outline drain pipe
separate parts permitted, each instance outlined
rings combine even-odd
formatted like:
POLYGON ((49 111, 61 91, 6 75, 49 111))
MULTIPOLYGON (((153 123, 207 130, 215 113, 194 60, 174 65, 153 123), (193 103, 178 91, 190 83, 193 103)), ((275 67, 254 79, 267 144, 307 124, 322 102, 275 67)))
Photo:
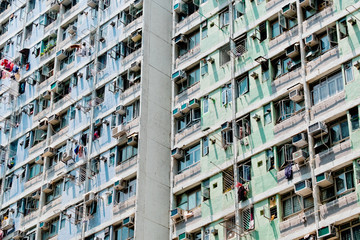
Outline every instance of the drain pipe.
MULTIPOLYGON (((233 57, 230 57, 231 71, 231 81, 232 103, 231 105, 232 109, 232 122, 233 144, 233 151, 234 155, 233 164, 234 186, 235 182, 239 179, 238 176, 237 165, 238 143, 238 139, 234 136, 237 136, 236 131, 236 97, 235 92, 236 94, 235 87, 236 83, 235 80, 235 53, 233 57)), ((229 28, 230 30, 229 36, 230 48, 230 52, 234 53, 236 49, 235 43, 233 40, 234 26, 233 11, 232 2, 230 2, 229 5, 229 14, 230 19, 231 19, 229 28)), ((236 226, 240 226, 240 218, 239 205, 239 201, 237 193, 235 186, 234 187, 235 210, 235 218, 236 226)), ((236 239, 240 239, 240 235, 237 235, 236 239)), ((230 55, 231 56, 231 53, 229 53, 230 55)))
MULTIPOLYGON (((303 23, 303 18, 300 4, 298 0, 296 0, 297 13, 298 25, 298 33, 300 46, 301 64, 301 79, 303 87, 304 92, 305 110, 305 119, 307 127, 311 126, 310 125, 311 115, 310 116, 311 106, 311 93, 308 85, 306 81, 306 71, 305 46, 303 40, 302 42, 303 36, 303 29, 302 25, 303 23)), ((319 189, 316 183, 316 179, 314 171, 315 167, 315 159, 314 144, 314 140, 312 136, 307 132, 308 141, 309 157, 310 158, 309 163, 312 182, 313 189, 314 209, 314 213, 316 228, 317 230, 319 227, 319 193, 318 195, 319 189)))

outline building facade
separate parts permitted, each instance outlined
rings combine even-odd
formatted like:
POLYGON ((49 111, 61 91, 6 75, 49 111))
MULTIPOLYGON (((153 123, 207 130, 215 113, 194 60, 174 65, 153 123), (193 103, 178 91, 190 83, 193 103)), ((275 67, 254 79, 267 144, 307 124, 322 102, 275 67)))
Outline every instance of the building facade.
POLYGON ((75 239, 114 239, 118 240, 133 239, 167 239, 169 235, 170 155, 171 97, 171 34, 172 4, 164 0, 149 1, 137 0, 32 0, 28 1, 11 0, 0 3, 1 33, 0 37, 1 69, 0 100, 1 190, 0 199, 1 239, 75 239))
POLYGON ((360 2, 352 0, 289 0, 243 0, 229 1, 219 0, 177 1, 173 1, 172 116, 172 146, 170 239, 184 240, 249 239, 358 239, 360 230, 359 213, 359 170, 360 166, 359 123, 360 44, 359 37, 360 2))

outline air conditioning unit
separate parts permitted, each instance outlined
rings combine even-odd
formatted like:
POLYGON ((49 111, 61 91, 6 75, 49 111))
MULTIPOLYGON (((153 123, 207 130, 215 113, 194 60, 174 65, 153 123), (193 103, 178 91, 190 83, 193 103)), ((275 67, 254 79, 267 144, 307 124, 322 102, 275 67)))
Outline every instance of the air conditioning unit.
POLYGON ((134 7, 138 9, 140 9, 143 5, 143 0, 135 0, 133 4, 134 7))
POLYGON ((134 224, 134 218, 133 216, 129 216, 129 217, 123 219, 122 224, 124 226, 128 227, 132 227, 134 224))
POLYGON ((42 186, 42 191, 45 193, 49 193, 53 191, 53 189, 52 184, 48 183, 42 186))
POLYGON ((318 44, 318 40, 315 34, 313 34, 309 35, 309 36, 305 38, 305 45, 312 47, 318 44))
POLYGON ((295 89, 289 92, 289 96, 290 100, 295 101, 293 102, 298 102, 304 99, 304 97, 302 91, 299 89, 295 89))
POLYGON ((172 148, 171 155, 172 157, 176 159, 179 159, 183 157, 183 153, 184 154, 182 149, 178 148, 174 148, 173 150, 172 148))
POLYGON ((50 99, 51 97, 51 92, 47 90, 48 91, 43 92, 42 94, 42 98, 46 99, 50 99))
POLYGON ((221 125, 221 130, 223 131, 227 131, 231 129, 232 127, 232 123, 233 122, 229 121, 224 123, 221 125))
POLYGON ((326 124, 323 122, 317 122, 313 124, 308 127, 308 131, 310 135, 314 137, 319 136, 325 134, 329 133, 328 132, 328 130, 326 124))
POLYGON ((178 83, 183 81, 186 80, 187 76, 186 78, 186 73, 182 70, 180 70, 172 74, 172 78, 174 82, 178 83))
POLYGON ((43 153, 42 156, 43 157, 50 157, 54 155, 54 149, 50 147, 46 147, 48 148, 45 148, 43 153))
POLYGON ((67 51, 63 49, 59 50, 56 54, 56 57, 60 60, 61 60, 67 57, 68 55, 67 51))
POLYGON ((188 40, 185 35, 181 34, 177 36, 174 41, 175 41, 175 44, 180 44, 187 43, 188 41, 188 40))
POLYGON ((90 205, 95 199, 95 193, 93 192, 89 192, 85 194, 85 203, 86 205, 90 205))
POLYGON ((326 172, 323 173, 316 176, 316 184, 322 187, 326 187, 332 185, 333 183, 333 179, 330 173, 326 172))
POLYGON ((294 17, 292 16, 296 15, 296 5, 291 3, 290 3, 286 5, 282 8, 282 14, 287 17, 294 17))
POLYGON ((112 129, 112 136, 113 138, 117 138, 121 135, 120 134, 118 130, 119 127, 118 126, 113 128, 112 129))
POLYGON ((46 118, 45 118, 41 120, 40 121, 38 127, 38 128, 42 130, 46 130, 48 125, 48 122, 46 118))
POLYGON ((70 149, 66 151, 62 154, 62 158, 61 161, 65 163, 66 163, 70 160, 73 159, 73 152, 71 147, 70 149))
POLYGON ((310 180, 306 180, 299 182, 294 185, 295 194, 302 196, 306 196, 312 193, 312 189, 311 182, 310 180))
POLYGON ((88 0, 87 3, 88 6, 92 8, 96 8, 98 4, 99 1, 97 0, 88 0))
POLYGON ((126 188, 127 187, 127 183, 126 180, 121 179, 121 180, 116 181, 114 184, 114 188, 119 191, 120 191, 126 188))
POLYGON ((318 229, 317 232, 317 238, 322 239, 326 238, 327 240, 332 239, 338 239, 338 232, 334 226, 333 225, 329 225, 318 229))
POLYGON ((292 144, 297 147, 300 148, 302 148, 308 145, 307 138, 307 137, 306 133, 302 132, 302 133, 295 135, 292 139, 292 144))
POLYGON ((173 209, 170 211, 170 215, 172 220, 175 221, 178 219, 183 217, 183 210, 180 208, 176 208, 174 209, 173 209))
POLYGON ((183 115, 180 110, 179 108, 175 108, 173 111, 173 115, 175 118, 179 118, 183 115))
POLYGON ((67 32, 72 35, 76 34, 77 28, 76 26, 72 25, 67 28, 67 32))
POLYGON ((99 119, 95 120, 94 126, 97 127, 101 125, 102 125, 102 120, 100 117, 99 119))
POLYGON ((135 61, 137 62, 133 62, 130 67, 130 70, 136 72, 140 70, 141 68, 141 62, 139 61, 135 61))
POLYGON ((181 0, 177 0, 174 6, 174 11, 177 13, 187 14, 188 8, 188 6, 183 2, 181 0))
POLYGON ((23 239, 24 235, 25 236, 24 232, 23 232, 19 230, 15 231, 13 237, 11 238, 15 240, 19 240, 23 239))
POLYGON ((11 218, 7 218, 7 219, 2 221, 1 224, 1 229, 4 230, 8 230, 12 228, 13 228, 14 224, 13 223, 13 219, 11 218))
POLYGON ((60 122, 60 118, 59 115, 55 114, 51 115, 48 119, 48 122, 53 125, 58 124, 60 122))
POLYGON ((309 0, 299 0, 300 6, 303 8, 305 8, 309 6, 314 9, 317 7, 314 5, 315 3, 315 1, 309 0))
POLYGON ((181 105, 181 109, 180 107, 182 113, 188 113, 190 110, 189 104, 187 103, 185 103, 181 105))
POLYGON ((125 108, 123 105, 120 105, 116 107, 116 113, 122 115, 124 115, 126 113, 125 108))
POLYGON ((303 162, 307 159, 308 155, 305 151, 301 150, 299 150, 297 151, 292 154, 293 160, 296 164, 300 164, 305 163, 303 162))
POLYGON ((199 100, 195 99, 191 99, 189 102, 189 107, 193 109, 198 108, 200 107, 200 103, 199 100))
POLYGON ((131 39, 133 42, 137 42, 142 38, 141 33, 142 32, 138 30, 138 31, 133 32, 131 35, 131 39))
POLYGON ((286 56, 291 58, 295 58, 296 57, 299 55, 299 44, 295 44, 287 48, 286 49, 286 56))
POLYGON ((41 195, 40 191, 36 191, 32 193, 31 197, 34 199, 40 199, 40 195, 41 195))
POLYGON ((240 138, 240 144, 246 146, 250 145, 249 144, 249 139, 247 135, 245 138, 244 136, 241 140, 240 138))
POLYGON ((136 146, 138 143, 138 139, 137 135, 132 135, 134 136, 129 136, 127 140, 127 144, 131 146, 136 146))
POLYGON ((191 239, 191 234, 190 234, 186 232, 183 233, 178 236, 178 240, 191 240, 192 238, 191 239))
POLYGON ((44 160, 42 156, 37 156, 35 160, 35 163, 38 164, 43 164, 44 160))
POLYGON ((40 229, 45 231, 49 229, 49 224, 46 222, 40 222, 39 225, 40 229))

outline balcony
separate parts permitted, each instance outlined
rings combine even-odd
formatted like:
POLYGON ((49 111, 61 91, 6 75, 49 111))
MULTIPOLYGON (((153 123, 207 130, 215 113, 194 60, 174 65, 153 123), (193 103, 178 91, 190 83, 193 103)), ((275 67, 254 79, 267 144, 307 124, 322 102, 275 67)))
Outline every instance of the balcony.
POLYGON ((346 212, 349 213, 354 209, 358 207, 358 199, 357 194, 356 192, 352 192, 340 198, 320 206, 320 215, 322 219, 335 216, 341 212, 341 214, 346 214, 346 212))
POLYGON ((59 161, 57 164, 49 168, 46 173, 46 179, 49 180, 51 179, 52 180, 58 179, 60 177, 66 172, 65 165, 64 163, 59 161))
POLYGON ((56 20, 44 28, 44 35, 45 35, 51 31, 51 30, 56 29, 57 29, 59 24, 60 24, 60 19, 56 19, 56 20))
POLYGON ((345 100, 346 96, 345 91, 343 91, 331 97, 311 107, 311 119, 313 120, 320 115, 330 111, 335 108, 340 106, 340 105, 345 103, 345 100))
POLYGON ((66 127, 62 129, 58 132, 53 135, 50 140, 50 144, 54 143, 61 138, 65 136, 67 137, 65 138, 69 137, 67 135, 69 128, 69 126, 66 126, 66 127))
POLYGON ((126 36, 133 32, 141 27, 143 19, 143 16, 142 16, 138 18, 133 21, 124 27, 123 32, 124 36, 126 36))
POLYGON ((117 167, 116 165, 115 171, 116 175, 118 175, 122 173, 124 171, 136 165, 138 161, 138 156, 137 156, 130 158, 130 159, 120 163, 117 167))
POLYGON ((121 60, 121 64, 126 70, 129 66, 126 65, 133 63, 139 56, 140 56, 142 52, 142 48, 138 49, 133 52, 121 60))
POLYGON ((125 201, 117 204, 113 206, 113 214, 116 215, 120 214, 127 210, 131 208, 135 208, 136 200, 136 196, 132 196, 132 197, 125 201))
POLYGON ((338 47, 334 47, 308 63, 307 62, 306 69, 306 73, 307 75, 311 74, 315 74, 316 75, 320 74, 320 70, 323 71, 330 66, 333 65, 337 64, 340 56, 338 47))
POLYGON ((301 81, 300 68, 298 68, 281 76, 274 80, 273 81, 271 85, 272 85, 272 92, 273 94, 280 91, 280 90, 289 88, 290 87, 301 81))
POLYGON ((303 22, 303 32, 309 31, 310 28, 314 27, 318 28, 321 26, 326 25, 332 21, 329 21, 331 17, 335 14, 334 9, 332 6, 328 6, 323 9, 323 10, 316 14, 312 16, 303 22), (323 23, 322 25, 320 22, 320 21, 323 23))
POLYGON ((174 104, 175 106, 178 105, 183 102, 187 101, 187 100, 196 98, 195 95, 200 92, 200 82, 198 82, 191 86, 187 89, 179 94, 175 96, 174 100, 174 104))
POLYGON ((274 126, 274 134, 277 135, 282 133, 293 129, 296 127, 300 127, 300 125, 304 125, 305 123, 305 112, 303 111, 299 113, 298 113, 291 117, 279 123, 274 126))
POLYGON ((59 111, 57 110, 62 109, 64 108, 68 105, 70 105, 76 102, 72 99, 68 93, 67 95, 65 95, 55 103, 53 105, 53 111, 59 111))
MULTIPOLYGON (((50 107, 47 108, 42 111, 38 113, 34 116, 33 117, 33 122, 39 121, 40 120, 47 115, 50 111, 50 107)), ((48 87, 47 85, 46 87, 48 87)))
POLYGON ((130 99, 134 99, 136 97, 140 94, 140 84, 134 84, 134 85, 127 89, 123 92, 120 95, 120 101, 124 102, 125 103, 129 102, 130 99))
POLYGON ((200 161, 193 166, 186 170, 176 175, 175 174, 174 181, 174 186, 175 186, 181 182, 193 177, 200 174, 201 172, 201 166, 200 161))
POLYGON ((266 10, 269 11, 273 9, 281 6, 284 2, 283 0, 269 0, 271 1, 267 1, 266 4, 266 10))
MULTIPOLYGON (((292 166, 293 178, 297 178, 305 175, 306 174, 310 173, 310 168, 308 164, 305 165, 300 167, 296 164, 292 166)), ((277 172, 277 180, 279 185, 283 184, 288 182, 288 179, 286 179, 285 174, 285 169, 282 170, 277 172)))
POLYGON ((36 184, 41 182, 42 176, 42 174, 41 174, 37 176, 36 176, 24 183, 24 188, 27 189, 30 187, 32 187, 36 185, 36 184))
POLYGON ((176 225, 176 229, 185 229, 186 225, 189 226, 196 223, 197 222, 202 221, 201 215, 201 206, 199 206, 195 208, 187 211, 184 211, 184 215, 185 221, 182 221, 177 224, 176 225))
POLYGON ((42 53, 43 55, 40 54, 40 63, 42 64, 46 62, 50 59, 51 59, 55 57, 55 54, 56 44, 52 49, 47 51, 47 52, 42 53))
POLYGON ((62 21, 67 18, 71 15, 77 10, 80 8, 80 4, 77 4, 73 6, 72 5, 71 9, 70 9, 62 15, 61 20, 62 18, 62 21))
POLYGON ((292 233, 297 231, 301 231, 306 227, 310 226, 315 223, 315 217, 314 219, 313 208, 302 213, 300 213, 292 217, 291 217, 284 221, 280 222, 279 227, 280 233, 282 237, 284 237, 292 233))
POLYGON ((196 133, 200 131, 201 127, 201 121, 199 121, 192 124, 192 125, 184 129, 180 132, 176 134, 175 135, 175 144, 179 144, 180 140, 181 142, 182 140, 190 137, 196 133))
POLYGON ((45 213, 51 210, 53 210, 50 212, 54 212, 55 210, 54 208, 58 207, 59 208, 62 204, 61 205, 62 201, 62 199, 60 195, 59 197, 49 203, 44 206, 43 205, 42 211, 45 213))
POLYGON ((317 168, 324 165, 329 163, 335 160, 350 154, 352 148, 351 147, 351 141, 352 140, 348 139, 343 142, 338 144, 327 150, 316 155, 315 154, 315 158, 316 168, 317 168))
MULTIPOLYGON (((51 82, 53 82, 54 76, 52 76, 50 77, 39 84, 37 86, 37 91, 38 93, 42 93, 46 90, 48 90, 51 82)), ((53 72, 53 70, 50 71, 53 72)))
POLYGON ((74 68, 75 66, 75 61, 73 61, 73 62, 64 67, 62 70, 58 71, 57 75, 58 79, 61 75, 62 79, 66 78, 69 74, 66 73, 71 71, 70 70, 74 68))
POLYGON ((25 226, 33 221, 38 219, 38 214, 39 214, 38 210, 36 210, 32 212, 27 215, 22 217, 20 220, 20 224, 23 228, 25 226))
POLYGON ((180 32, 185 32, 191 29, 198 23, 197 20, 200 20, 200 14, 197 12, 195 12, 180 22, 175 25, 175 31, 176 33, 182 31, 180 32))
POLYGON ((271 50, 275 48, 280 48, 278 49, 283 50, 285 46, 289 46, 293 43, 292 42, 291 40, 296 37, 298 37, 298 27, 297 25, 287 31, 284 32, 278 36, 274 38, 269 41, 269 50, 271 50))
MULTIPOLYGON (((36 153, 41 150, 41 151, 45 148, 46 144, 46 140, 43 140, 43 141, 37 144, 29 149, 29 155, 35 154, 36 153)), ((40 152, 39 153, 40 155, 40 152)))
POLYGON ((199 44, 198 46, 197 46, 190 50, 185 54, 181 56, 178 57, 175 62, 175 68, 178 68, 180 64, 186 61, 188 61, 190 60, 200 53, 201 49, 199 44))

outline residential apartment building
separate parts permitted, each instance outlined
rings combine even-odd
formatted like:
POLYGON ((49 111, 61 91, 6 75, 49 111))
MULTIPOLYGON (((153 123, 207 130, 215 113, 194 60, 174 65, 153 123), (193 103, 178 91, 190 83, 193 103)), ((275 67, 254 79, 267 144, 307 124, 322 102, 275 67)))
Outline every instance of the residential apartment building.
POLYGON ((175 0, 173 4, 172 113, 172 147, 170 239, 184 240, 247 239, 359 239, 360 230, 359 213, 360 146, 359 141, 360 29, 360 2, 352 0, 238 0, 234 1, 216 0, 199 0, 195 1, 175 0))
POLYGON ((0 13, 1 26, 0 35, 1 72, 0 95, 1 192, 0 201, 1 239, 26 239, 30 240, 65 239, 114 239, 118 240, 133 239, 165 239, 169 237, 170 153, 171 97, 171 35, 172 3, 164 0, 149 1, 137 0, 12 0, 1 2, 0 13))

